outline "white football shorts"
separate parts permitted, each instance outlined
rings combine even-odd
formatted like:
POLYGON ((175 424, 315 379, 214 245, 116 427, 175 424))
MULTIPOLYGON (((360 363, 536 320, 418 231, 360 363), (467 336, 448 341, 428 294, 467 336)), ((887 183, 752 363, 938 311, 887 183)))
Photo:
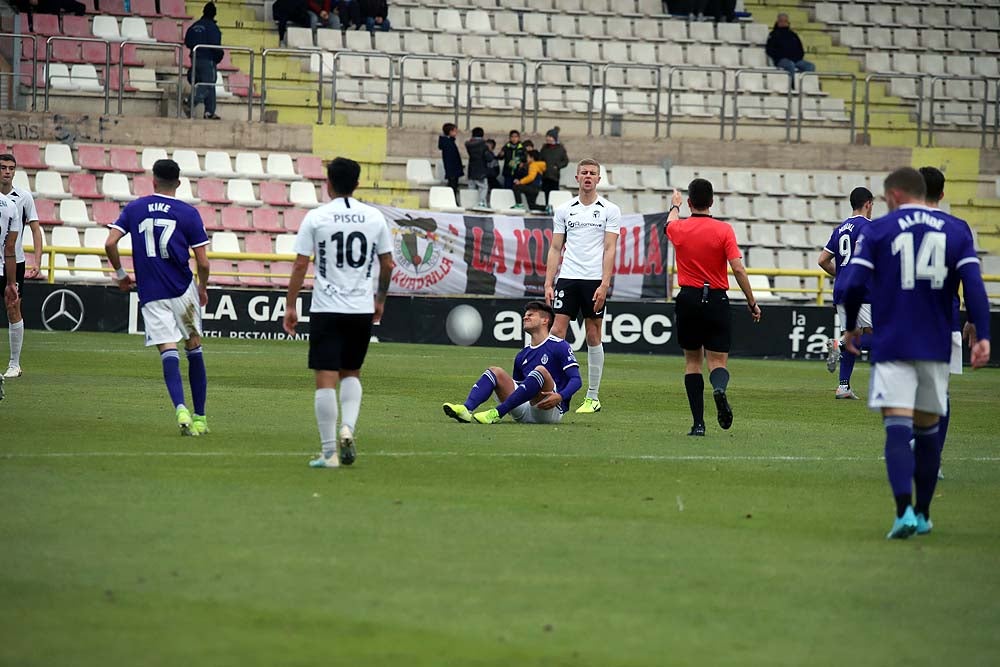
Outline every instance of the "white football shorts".
POLYGON ((950 374, 959 375, 963 374, 963 352, 962 348, 963 340, 961 331, 952 331, 952 340, 950 365, 950 374))
POLYGON ((551 424, 560 422, 563 415, 562 411, 558 407, 550 409, 540 409, 527 402, 514 408, 510 413, 514 420, 520 423, 533 424, 551 424))
POLYGON ((202 336, 202 311, 194 281, 180 297, 152 301, 141 306, 145 332, 145 345, 150 346, 187 340, 193 335, 202 336))
MULTIPOLYGON (((870 304, 862 304, 858 312, 857 323, 859 328, 872 328, 872 313, 870 304)), ((840 327, 845 330, 847 321, 846 314, 846 308, 842 305, 836 305, 840 327)))
POLYGON ((949 363, 933 361, 891 361, 873 364, 870 378, 869 395, 869 407, 873 409, 890 408, 905 408, 943 416, 947 413, 947 404, 949 373, 949 363))

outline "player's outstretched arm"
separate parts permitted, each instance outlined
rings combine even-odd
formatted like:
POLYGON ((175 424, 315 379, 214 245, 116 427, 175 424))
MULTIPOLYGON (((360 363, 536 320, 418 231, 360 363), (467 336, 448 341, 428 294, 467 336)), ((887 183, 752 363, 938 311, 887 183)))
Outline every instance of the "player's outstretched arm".
POLYGON ((304 282, 305 275, 309 264, 309 256, 297 255, 293 265, 286 297, 285 312, 283 323, 283 328, 288 335, 295 335, 295 329, 298 322, 297 299, 304 282))

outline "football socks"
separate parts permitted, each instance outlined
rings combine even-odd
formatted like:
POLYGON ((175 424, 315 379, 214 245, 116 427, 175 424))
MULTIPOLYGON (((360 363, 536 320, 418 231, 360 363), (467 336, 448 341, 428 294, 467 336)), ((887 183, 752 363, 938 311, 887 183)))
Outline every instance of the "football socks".
POLYGON ((885 416, 883 420, 886 432, 885 455, 885 461, 890 485, 897 504, 897 517, 902 517, 906 509, 910 507, 912 500, 912 489, 915 464, 913 451, 910 446, 910 442, 913 437, 913 422, 912 417, 895 416, 885 416))
POLYGON ((844 346, 840 359, 840 366, 839 383, 843 386, 849 386, 851 378, 857 357, 844 346))
POLYGON ((10 361, 8 365, 16 366, 20 366, 20 356, 23 343, 24 331, 24 322, 22 318, 20 322, 9 324, 10 361))
POLYGON ((529 373, 525 379, 506 400, 499 404, 497 410, 500 418, 507 414, 514 408, 532 399, 540 392, 544 382, 544 377, 538 370, 534 370, 529 373))
POLYGON ((341 420, 342 426, 346 426, 353 432, 354 431, 360 410, 363 392, 362 385, 358 377, 349 376, 341 378, 340 387, 340 396, 341 420))
POLYGON ((191 390, 194 414, 199 415, 205 415, 205 407, 207 395, 207 377, 202 350, 200 345, 197 347, 186 351, 188 366, 189 381, 191 390))
POLYGON ((694 424, 704 424, 704 379, 701 373, 689 373, 684 376, 685 387, 694 424))
POLYGON ((710 382, 715 392, 726 392, 730 376, 728 369, 721 367, 711 371, 710 376, 710 382))
POLYGON ((950 393, 946 400, 946 414, 940 417, 938 424, 938 431, 940 443, 940 448, 943 450, 947 435, 949 423, 950 423, 950 393))
POLYGON ((926 518, 930 517, 930 505, 934 495, 941 458, 942 442, 939 431, 939 424, 925 428, 915 427, 913 431, 915 442, 914 448, 915 470, 914 474, 915 498, 915 510, 926 518))
POLYGON ((316 418, 319 431, 323 455, 328 458, 336 452, 338 407, 336 389, 316 389, 314 402, 316 418))
POLYGON ((183 406, 184 402, 184 393, 180 369, 179 352, 175 349, 166 349, 161 354, 161 359, 163 370, 163 377, 172 402, 175 408, 183 406))
POLYGON ((491 370, 486 370, 472 387, 464 404, 470 412, 489 399, 493 393, 496 386, 496 378, 494 374, 491 370))
POLYGON ((588 346, 588 378, 589 384, 586 398, 597 399, 599 396, 599 389, 602 377, 604 361, 605 358, 603 344, 595 346, 588 346))

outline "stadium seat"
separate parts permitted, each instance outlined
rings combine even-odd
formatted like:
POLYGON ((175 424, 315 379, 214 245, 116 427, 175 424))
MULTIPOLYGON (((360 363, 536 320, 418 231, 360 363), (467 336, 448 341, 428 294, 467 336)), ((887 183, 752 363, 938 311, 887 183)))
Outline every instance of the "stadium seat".
POLYGON ((218 231, 224 231, 220 221, 216 207, 208 205, 199 205, 195 207, 199 215, 207 232, 218 231))
POLYGON ((244 235, 244 250, 246 253, 263 254, 269 254, 273 252, 271 237, 268 234, 256 233, 244 235))
POLYGON ((198 155, 196 151, 187 149, 175 149, 172 154, 172 159, 178 164, 181 174, 190 177, 198 177, 207 175, 205 171, 202 169, 198 155))
MULTIPOLYGON (((263 261, 253 260, 242 260, 237 262, 237 269, 240 274, 252 273, 263 274, 269 273, 266 269, 263 261)), ((259 276, 241 275, 238 278, 241 285, 252 287, 270 287, 271 283, 268 275, 259 276)))
POLYGON ((40 36, 59 36, 63 34, 59 24, 59 16, 54 14, 33 14, 33 22, 34 34, 40 36))
POLYGON ((186 12, 186 4, 184 0, 159 0, 159 4, 160 10, 163 15, 178 19, 182 19, 187 20, 193 18, 186 12))
POLYGON ((811 247, 807 240, 806 233, 806 225, 787 223, 779 225, 779 230, 781 243, 786 247, 791 248, 807 248, 811 247))
POLYGON ((315 208, 319 206, 319 202, 316 196, 316 190, 313 184, 307 181, 297 181, 290 184, 290 193, 289 198, 292 205, 305 208, 315 208))
POLYGON ((32 190, 27 173, 20 169, 15 172, 14 178, 12 183, 15 188, 28 190, 32 190))
POLYGON ((41 151, 38 145, 34 144, 14 144, 12 148, 12 153, 14 156, 19 169, 37 170, 48 168, 42 157, 41 151))
POLYGON ((35 176, 35 185, 34 192, 43 198, 60 200, 68 198, 70 196, 65 190, 63 185, 62 176, 59 172, 51 171, 38 171, 35 176))
POLYGON ((274 178, 282 180, 297 180, 299 177, 295 172, 291 156, 284 153, 272 153, 267 156, 266 165, 266 170, 268 178, 274 178))
POLYGON ((176 21, 170 18, 159 18, 152 21, 151 35, 157 42, 164 43, 183 43, 183 37, 176 21))
POLYGON ((84 230, 82 248, 103 249, 108 235, 108 230, 98 227, 89 227, 84 230))
POLYGON ((211 243, 210 248, 212 252, 227 253, 239 253, 240 251, 238 236, 234 232, 226 231, 212 233, 210 239, 211 243))
POLYGON ((75 228, 66 226, 53 227, 50 238, 52 246, 63 248, 82 248, 79 230, 75 228))
POLYGON ((80 199, 104 199, 103 195, 98 192, 96 178, 93 174, 87 173, 74 173, 69 175, 69 189, 73 197, 80 199))
POLYGON ((794 197, 789 197, 782 202, 783 212, 783 218, 786 220, 803 222, 807 222, 811 220, 807 206, 807 200, 802 198, 794 197))
POLYGON ((270 208, 259 208, 253 210, 252 221, 252 226, 254 230, 258 232, 277 233, 284 231, 279 221, 279 213, 278 209, 270 208))
POLYGON ((79 88, 72 80, 69 68, 65 63, 59 63, 55 62, 47 65, 42 79, 43 83, 46 79, 50 87, 55 90, 68 91, 73 91, 79 88))
POLYGON ((54 200, 36 198, 35 201, 37 214, 41 225, 55 225, 59 224, 55 208, 55 204, 54 200))
POLYGON ((637 167, 625 165, 613 165, 611 169, 616 185, 621 188, 627 190, 641 190, 645 189, 639 181, 638 171, 637 167))
POLYGON ((95 223, 104 226, 114 223, 120 217, 121 207, 117 202, 104 200, 96 201, 92 204, 92 215, 95 223))
POLYGON ((142 42, 155 42, 156 40, 150 36, 145 19, 140 17, 131 16, 123 18, 121 24, 121 38, 124 40, 142 42))
POLYGON ((200 202, 200 199, 194 195, 190 180, 187 176, 181 176, 179 180, 179 185, 175 194, 176 198, 193 205, 200 202))
POLYGON ((446 186, 431 186, 429 194, 429 209, 437 211, 459 213, 463 212, 463 208, 458 206, 455 197, 454 190, 446 186))
POLYGON ((167 159, 168 155, 165 149, 159 148, 148 147, 143 149, 141 156, 141 164, 144 171, 151 171, 154 164, 157 160, 163 159, 167 159))
POLYGON ((636 204, 637 212, 643 214, 662 213, 666 208, 663 201, 663 197, 661 194, 641 193, 636 194, 636 204))
POLYGON ((433 185, 438 183, 439 181, 434 175, 430 161, 425 159, 408 159, 406 165, 406 177, 409 182, 418 185, 433 185))
POLYGON ((118 148, 112 147, 110 150, 110 156, 111 170, 123 173, 143 173, 145 170, 140 164, 135 150, 131 148, 118 148))
POLYGON ((65 144, 57 143, 59 144, 46 144, 44 154, 44 161, 47 169, 65 172, 79 172, 82 168, 74 163, 72 153, 70 147, 65 144))
POLYGON ((235 206, 230 206, 221 208, 221 223, 224 230, 230 232, 250 232, 253 228, 249 220, 248 209, 235 206))
POLYGON ((511 212, 516 203, 514 196, 513 190, 496 188, 490 192, 490 208, 502 212, 511 212))
POLYGON ((728 218, 740 220, 752 220, 756 219, 751 211, 751 200, 743 196, 727 196, 724 201, 724 215, 728 218))
POLYGON ((106 90, 98 75, 96 68, 91 64, 73 64, 71 70, 71 77, 73 88, 86 92, 102 93, 106 90))
MULTIPOLYGON (((210 259, 210 283, 215 285, 224 286, 237 286, 240 284, 238 278, 234 275, 224 275, 235 273, 233 260, 225 259, 210 259)), ((227 252, 239 252, 238 249, 234 251, 224 251, 227 252)))
POLYGON ((291 205, 288 199, 287 188, 285 182, 275 182, 263 181, 259 183, 261 201, 265 204, 271 206, 278 206, 282 207, 291 205))
POLYGON ((464 210, 474 209, 479 207, 479 194, 476 190, 467 188, 459 189, 459 197, 458 206, 464 210))
POLYGON ((749 248, 746 254, 746 263, 748 267, 758 269, 768 269, 777 268, 774 256, 774 252, 771 248, 756 246, 756 245, 749 248))
POLYGON ((277 254, 291 255, 295 255, 294 245, 296 237, 294 234, 286 233, 284 234, 279 234, 274 237, 275 248, 274 252, 277 254))
POLYGON ((135 16, 149 17, 151 18, 159 15, 156 8, 156 0, 131 0, 130 6, 130 10, 135 16))
MULTIPOLYGON (((784 220, 779 210, 778 200, 768 195, 763 195, 753 199, 753 205, 754 217, 759 220, 777 221, 784 220)), ((772 229, 773 236, 773 225, 770 225, 772 229)))
POLYGON ((207 203, 218 204, 229 204, 233 201, 226 196, 226 187, 221 180, 214 178, 204 178, 199 180, 198 185, 198 193, 201 200, 207 203))
POLYGON ((758 194, 758 189, 754 187, 752 179, 754 173, 744 170, 729 170, 727 173, 727 189, 731 192, 743 194, 758 194))
POLYGON ((103 271, 104 269, 101 257, 97 255, 76 255, 73 264, 73 281, 78 282, 103 283, 109 280, 108 276, 103 271))
POLYGON ((78 157, 81 168, 91 171, 111 171, 113 168, 107 164, 107 154, 104 146, 84 145, 77 146, 78 157))
POLYGON ((256 198, 252 181, 247 179, 235 178, 228 181, 226 189, 226 197, 235 204, 243 206, 254 207, 262 206, 262 202, 256 198))
POLYGON ((86 204, 84 201, 77 199, 64 199, 60 201, 59 214, 59 218, 64 225, 69 225, 81 227, 88 226, 95 224, 90 220, 86 204))
POLYGON ((235 176, 232 166, 230 155, 226 152, 222 151, 207 151, 205 154, 205 170, 210 176, 221 178, 227 178, 235 176))
POLYGON ((237 175, 242 178, 255 179, 265 179, 267 175, 264 169, 260 154, 253 152, 238 152, 235 158, 235 170, 237 175))
POLYGON ((749 226, 751 239, 754 245, 771 248, 778 247, 782 245, 777 238, 775 225, 770 223, 754 223, 749 226))
POLYGON ((298 231, 307 212, 300 208, 284 209, 282 216, 283 220, 283 227, 285 231, 294 233, 298 231))
POLYGON ((94 17, 91 26, 93 36, 99 39, 104 39, 110 41, 122 41, 117 19, 112 16, 100 15, 94 17))
POLYGON ((101 190, 105 198, 108 197, 115 201, 131 201, 137 198, 131 192, 130 186, 126 175, 118 173, 105 173, 102 177, 102 185, 101 190))
POLYGON ((646 190, 655 190, 666 191, 671 189, 667 181, 667 172, 663 168, 655 166, 643 166, 639 168, 639 174, 640 182, 646 190))
POLYGON ((744 247, 748 246, 750 244, 747 224, 744 222, 734 221, 729 223, 733 230, 739 246, 744 247))
POLYGON ((602 164, 599 168, 599 180, 597 188, 598 191, 613 191, 618 189, 617 185, 613 183, 607 171, 606 167, 602 164))
POLYGON ((556 190, 548 192, 548 205, 554 209, 555 208, 571 200, 575 195, 571 192, 567 190, 556 190))

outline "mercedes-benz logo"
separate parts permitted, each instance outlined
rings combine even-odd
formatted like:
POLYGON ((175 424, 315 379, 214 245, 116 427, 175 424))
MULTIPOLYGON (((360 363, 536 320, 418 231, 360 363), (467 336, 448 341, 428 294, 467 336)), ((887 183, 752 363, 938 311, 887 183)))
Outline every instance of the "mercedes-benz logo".
POLYGON ((84 317, 84 305, 79 296, 72 291, 65 289, 60 289, 54 291, 44 299, 41 308, 42 321, 46 329, 53 331, 63 331, 72 332, 77 330, 82 324, 84 317))

